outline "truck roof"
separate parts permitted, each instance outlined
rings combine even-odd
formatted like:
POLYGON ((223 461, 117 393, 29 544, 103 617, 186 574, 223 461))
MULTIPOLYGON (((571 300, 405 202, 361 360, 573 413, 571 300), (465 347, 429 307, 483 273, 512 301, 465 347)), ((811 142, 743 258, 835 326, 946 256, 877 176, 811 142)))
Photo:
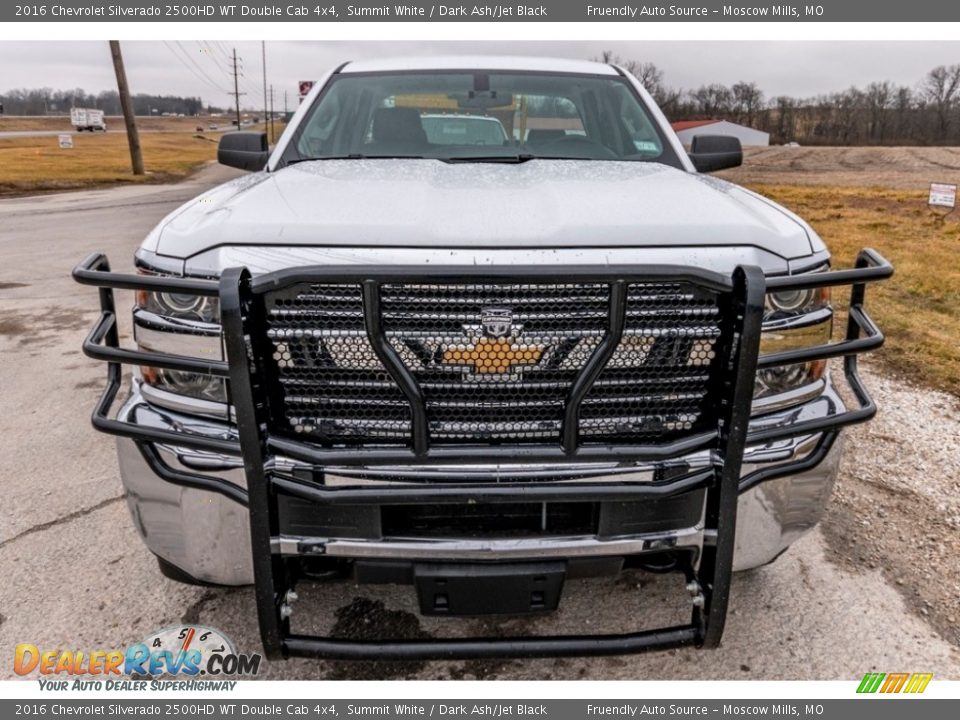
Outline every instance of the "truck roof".
POLYGON ((501 70, 543 72, 555 72, 600 75, 618 75, 617 71, 614 67, 602 63, 570 59, 516 56, 475 55, 477 56, 431 56, 373 59, 351 62, 341 69, 340 73, 385 72, 424 70, 501 70))

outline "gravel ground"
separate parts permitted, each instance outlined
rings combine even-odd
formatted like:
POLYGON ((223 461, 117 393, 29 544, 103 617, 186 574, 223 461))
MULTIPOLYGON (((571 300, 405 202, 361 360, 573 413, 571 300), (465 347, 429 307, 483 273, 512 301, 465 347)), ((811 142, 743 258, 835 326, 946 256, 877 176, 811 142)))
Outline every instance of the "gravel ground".
POLYGON ((960 453, 960 400, 952 395, 921 388, 889 372, 881 373, 869 365, 863 372, 880 409, 874 421, 848 430, 843 466, 833 500, 821 528, 829 548, 829 559, 852 571, 877 570, 900 592, 911 611, 934 627, 946 641, 960 647, 960 453))

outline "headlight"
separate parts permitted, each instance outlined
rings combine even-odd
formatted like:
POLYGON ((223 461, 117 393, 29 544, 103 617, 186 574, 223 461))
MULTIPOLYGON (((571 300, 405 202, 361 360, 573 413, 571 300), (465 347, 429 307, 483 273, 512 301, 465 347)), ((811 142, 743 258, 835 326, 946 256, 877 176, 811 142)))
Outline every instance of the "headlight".
MULTIPOLYGON (((180 293, 142 291, 137 291, 134 324, 138 345, 141 349, 207 359, 218 359, 222 358, 219 322, 219 298, 180 293)), ((205 374, 150 367, 140 367, 144 383, 157 389, 194 399, 222 403, 227 403, 227 389, 225 379, 205 374)))
POLYGON ((218 298, 177 293, 138 291, 137 296, 137 306, 145 310, 166 317, 210 323, 218 323, 220 315, 218 298))
POLYGON ((146 384, 161 390, 196 399, 224 403, 228 402, 225 379, 204 374, 141 366, 141 372, 142 378, 146 384))
MULTIPOLYGON (((784 290, 767 294, 760 348, 761 355, 829 343, 831 338, 833 314, 829 287, 800 290, 784 290)), ((754 393, 754 401, 783 396, 783 402, 769 401, 761 404, 765 410, 775 409, 810 399, 801 390, 808 388, 814 393, 819 391, 819 381, 826 375, 827 363, 823 360, 793 364, 762 369, 757 372, 754 393)))
POLYGON ((767 294, 764 320, 767 322, 807 313, 829 306, 830 300, 830 288, 818 288, 814 289, 790 290, 779 291, 767 294))
MULTIPOLYGON (((780 395, 811 385, 819 380, 824 376, 826 369, 826 361, 819 360, 806 363, 794 364, 762 369, 757 372, 754 393, 754 399, 760 399, 780 395)), ((802 401, 807 398, 803 397, 797 400, 802 401)))

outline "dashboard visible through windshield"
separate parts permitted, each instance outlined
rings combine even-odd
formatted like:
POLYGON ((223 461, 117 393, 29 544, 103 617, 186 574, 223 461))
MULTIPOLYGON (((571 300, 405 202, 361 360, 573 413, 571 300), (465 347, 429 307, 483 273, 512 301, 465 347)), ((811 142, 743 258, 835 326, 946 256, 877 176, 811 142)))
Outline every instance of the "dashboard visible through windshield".
POLYGON ((382 158, 426 158, 456 162, 520 162, 536 158, 574 160, 651 161, 683 167, 634 89, 623 77, 616 76, 507 72, 421 72, 345 74, 334 77, 311 107, 283 158, 285 164, 312 160, 382 158))

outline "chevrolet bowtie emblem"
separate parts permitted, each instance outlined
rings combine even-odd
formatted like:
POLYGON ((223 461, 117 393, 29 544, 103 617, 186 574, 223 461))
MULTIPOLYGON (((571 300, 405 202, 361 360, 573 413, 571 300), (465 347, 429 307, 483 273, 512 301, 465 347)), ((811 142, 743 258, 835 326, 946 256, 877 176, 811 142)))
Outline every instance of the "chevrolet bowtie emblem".
POLYGON ((544 346, 518 344, 503 338, 496 339, 482 338, 473 344, 446 349, 443 353, 442 363, 451 365, 472 366, 478 374, 506 374, 515 366, 534 365, 539 362, 544 350, 544 346))

